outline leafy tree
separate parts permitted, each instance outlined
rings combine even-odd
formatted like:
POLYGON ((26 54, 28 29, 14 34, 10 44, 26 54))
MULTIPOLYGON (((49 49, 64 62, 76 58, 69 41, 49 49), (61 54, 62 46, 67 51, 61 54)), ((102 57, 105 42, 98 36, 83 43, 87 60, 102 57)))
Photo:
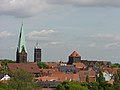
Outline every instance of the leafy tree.
POLYGON ((105 83, 104 90, 115 90, 114 86, 113 85, 106 82, 105 83))
POLYGON ((86 82, 89 82, 89 76, 87 74, 86 78, 86 82))
POLYGON ((0 90, 6 90, 7 89, 7 85, 3 83, 0 83, 0 90))
POLYGON ((27 72, 20 69, 19 69, 15 72, 14 72, 9 82, 8 81, 8 86, 7 90, 38 90, 38 88, 35 82, 34 81, 33 76, 34 78, 33 74, 27 72))
POLYGON ((47 63, 42 62, 38 62, 37 64, 39 68, 41 68, 46 69, 50 67, 46 64, 47 63))
POLYGON ((88 88, 80 85, 80 83, 75 81, 63 81, 65 82, 61 83, 61 85, 58 85, 56 89, 56 90, 88 90, 88 88), (60 88, 61 88, 62 89, 60 89, 60 88))
POLYGON ((102 71, 99 71, 99 75, 97 75, 97 82, 100 84, 98 85, 102 85, 105 81, 105 77, 104 79, 102 71))
POLYGON ((61 84, 59 84, 56 89, 57 90, 65 90, 64 86, 61 84))
POLYGON ((118 63, 114 63, 116 64, 112 64, 111 67, 112 68, 120 68, 120 64, 118 63))
POLYGON ((99 90, 98 86, 99 86, 97 82, 90 82, 89 85, 89 89, 92 90, 99 90))
POLYGON ((116 90, 120 90, 120 69, 118 69, 117 74, 114 75, 114 83, 113 83, 116 90))
POLYGON ((3 74, 8 74, 10 72, 8 68, 8 63, 14 63, 16 62, 11 60, 5 59, 4 60, 0 60, 1 65, 2 67, 0 69, 0 73, 3 74))
POLYGON ((88 87, 89 85, 89 83, 87 82, 82 82, 81 85, 85 87, 88 87))

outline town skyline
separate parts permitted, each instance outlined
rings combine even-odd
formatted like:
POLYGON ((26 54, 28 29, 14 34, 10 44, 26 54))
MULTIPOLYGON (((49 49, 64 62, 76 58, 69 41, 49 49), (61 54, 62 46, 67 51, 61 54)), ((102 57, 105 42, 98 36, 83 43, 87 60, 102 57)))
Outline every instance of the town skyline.
POLYGON ((33 61, 34 46, 35 46, 37 42, 38 42, 41 47, 42 51, 42 61, 56 61, 58 62, 59 60, 68 61, 68 57, 74 50, 78 52, 82 57, 82 59, 95 60, 107 60, 113 62, 119 62, 120 58, 120 54, 119 56, 120 50, 120 15, 120 2, 116 0, 112 3, 111 3, 107 1, 96 2, 96 0, 92 1, 88 1, 84 2, 81 5, 82 0, 78 1, 68 0, 66 2, 62 0, 63 1, 58 1, 52 0, 51 2, 47 0, 43 1, 41 0, 37 0, 33 2, 32 0, 20 0, 22 1, 13 0, 7 1, 9 0, 3 0, 5 1, 0 1, 0 7, 1 5, 0 14, 0 28, 1 26, 0 33, 0 59, 10 59, 15 60, 15 54, 17 49, 18 41, 19 34, 21 25, 23 18, 23 26, 25 33, 26 39, 26 43, 28 55, 28 60, 33 61))

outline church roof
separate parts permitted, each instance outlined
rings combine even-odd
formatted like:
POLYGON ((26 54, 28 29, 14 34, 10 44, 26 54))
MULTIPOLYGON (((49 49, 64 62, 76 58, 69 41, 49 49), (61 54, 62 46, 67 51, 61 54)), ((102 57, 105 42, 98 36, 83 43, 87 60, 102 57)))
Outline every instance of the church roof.
POLYGON ((75 51, 73 51, 73 53, 68 57, 82 57, 75 51))
POLYGON ((25 39, 23 27, 23 23, 22 23, 20 31, 19 39, 18 46, 18 52, 21 52, 23 49, 26 53, 26 50, 25 39))

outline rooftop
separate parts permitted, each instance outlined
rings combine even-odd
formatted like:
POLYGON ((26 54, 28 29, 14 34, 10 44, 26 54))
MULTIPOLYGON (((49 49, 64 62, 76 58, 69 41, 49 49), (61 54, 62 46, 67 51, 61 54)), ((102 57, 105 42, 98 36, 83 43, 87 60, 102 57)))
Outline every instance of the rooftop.
POLYGON ((75 51, 73 51, 73 53, 68 57, 82 57, 75 51))

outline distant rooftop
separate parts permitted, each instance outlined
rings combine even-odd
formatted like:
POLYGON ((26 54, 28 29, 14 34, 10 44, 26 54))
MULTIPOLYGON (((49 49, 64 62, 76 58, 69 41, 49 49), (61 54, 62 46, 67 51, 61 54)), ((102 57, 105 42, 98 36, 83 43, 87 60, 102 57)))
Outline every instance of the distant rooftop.
POLYGON ((75 51, 73 51, 73 53, 68 57, 82 57, 75 51))

